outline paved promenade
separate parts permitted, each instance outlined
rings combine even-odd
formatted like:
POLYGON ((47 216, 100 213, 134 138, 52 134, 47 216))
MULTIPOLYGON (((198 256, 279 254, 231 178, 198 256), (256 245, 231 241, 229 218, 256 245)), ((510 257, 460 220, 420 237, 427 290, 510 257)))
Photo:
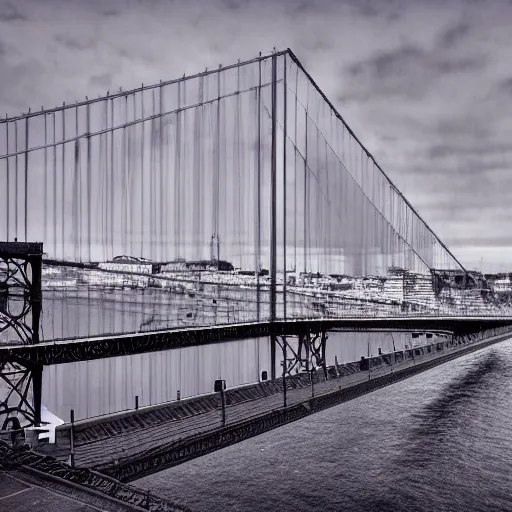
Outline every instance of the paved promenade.
MULTIPOLYGON (((175 402, 170 407, 181 408, 180 414, 171 419, 162 417, 158 409, 145 413, 140 410, 119 420, 114 418, 110 421, 91 425, 90 429, 85 428, 77 434, 75 444, 75 463, 77 467, 99 468, 116 460, 122 463, 123 459, 146 453, 163 445, 167 445, 220 429, 222 425, 219 395, 201 399, 210 400, 210 410, 198 411, 193 400, 186 401, 181 405, 175 402)), ((446 348, 441 352, 431 352, 394 365, 385 365, 380 368, 337 377, 331 368, 329 379, 314 383, 314 396, 317 397, 341 389, 345 389, 369 380, 437 358, 441 355, 457 351, 459 348, 446 348)), ((228 426, 260 416, 283 407, 282 384, 280 389, 267 396, 263 396, 247 392, 248 398, 240 402, 226 406, 226 426, 228 426)), ((303 376, 299 383, 295 382, 296 388, 287 390, 287 406, 304 402, 312 397, 313 390, 308 376, 303 376)), ((70 448, 59 443, 58 450, 53 453, 62 460, 66 460, 70 448)))
POLYGON ((55 483, 49 484, 19 471, 0 472, 0 510, 12 512, 113 512, 135 511, 140 509, 127 505, 115 504, 108 500, 98 496, 92 496, 84 491, 55 483))

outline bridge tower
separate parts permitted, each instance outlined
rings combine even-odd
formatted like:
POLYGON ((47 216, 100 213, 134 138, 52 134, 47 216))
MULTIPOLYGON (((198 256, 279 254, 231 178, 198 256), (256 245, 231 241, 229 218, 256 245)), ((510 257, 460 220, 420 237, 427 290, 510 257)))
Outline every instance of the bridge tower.
MULTIPOLYGON (((41 285, 43 243, 0 242, 0 345, 26 345, 39 343, 39 328, 42 302, 41 285)), ((34 425, 39 426, 41 421, 42 365, 13 356, 8 356, 0 361, 0 430, 17 429, 34 425)))

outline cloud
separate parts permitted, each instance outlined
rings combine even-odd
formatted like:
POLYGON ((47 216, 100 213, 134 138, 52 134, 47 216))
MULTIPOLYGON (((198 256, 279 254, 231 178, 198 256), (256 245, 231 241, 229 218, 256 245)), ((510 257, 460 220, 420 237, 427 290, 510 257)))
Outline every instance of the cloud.
POLYGON ((507 95, 511 95, 512 97, 512 77, 511 77, 501 81, 498 85, 498 91, 499 93, 503 93, 507 95))
POLYGON ((26 21, 27 18, 23 15, 13 3, 9 2, 0 2, 0 22, 9 22, 22 21, 26 21))
POLYGON ((93 89, 103 88, 104 90, 108 90, 113 84, 113 78, 111 74, 107 72, 108 73, 104 73, 97 75, 95 75, 90 78, 90 84, 93 89))
POLYGON ((454 45, 458 44, 462 41, 466 40, 471 33, 471 26, 467 23, 457 23, 457 24, 447 29, 445 32, 441 34, 440 41, 440 46, 450 47, 454 45))
POLYGON ((74 51, 74 50, 83 51, 91 49, 95 46, 96 40, 95 42, 94 36, 88 34, 84 37, 82 36, 63 34, 59 34, 55 36, 55 41, 67 49, 74 51))
POLYGON ((348 75, 354 84, 354 92, 350 99, 357 100, 359 94, 364 98, 375 96, 405 98, 411 100, 420 100, 435 87, 435 83, 444 75, 455 73, 464 73, 485 70, 485 59, 478 57, 453 57, 436 47, 430 51, 411 45, 406 45, 396 49, 380 53, 364 61, 350 65, 347 70, 348 75))
POLYGON ((475 239, 475 237, 470 236, 468 237, 456 237, 447 239, 446 243, 453 247, 461 247, 470 246, 481 249, 486 247, 501 248, 508 248, 512 247, 512 236, 479 237, 475 239))

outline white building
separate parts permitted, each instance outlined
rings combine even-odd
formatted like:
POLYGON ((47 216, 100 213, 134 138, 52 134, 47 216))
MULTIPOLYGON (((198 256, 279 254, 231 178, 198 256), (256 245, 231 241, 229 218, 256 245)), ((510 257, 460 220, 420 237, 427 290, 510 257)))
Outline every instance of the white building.
POLYGON ((507 292, 512 291, 512 284, 509 278, 504 278, 506 279, 501 279, 494 281, 494 291, 497 292, 507 292))
POLYGON ((128 256, 119 256, 114 258, 111 262, 102 262, 98 264, 98 268, 102 270, 113 271, 127 273, 132 273, 153 274, 153 265, 151 261, 144 258, 140 258, 128 256))

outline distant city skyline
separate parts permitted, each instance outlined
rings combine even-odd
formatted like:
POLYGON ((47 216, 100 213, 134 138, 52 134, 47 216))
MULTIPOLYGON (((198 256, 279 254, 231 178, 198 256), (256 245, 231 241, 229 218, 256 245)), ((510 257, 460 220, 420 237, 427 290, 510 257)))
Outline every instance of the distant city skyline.
POLYGON ((512 131, 512 74, 507 67, 507 55, 511 42, 512 5, 504 1, 489 2, 471 1, 318 1, 302 2, 238 1, 185 2, 112 0, 107 3, 98 1, 30 0, 0 1, 0 111, 10 115, 62 103, 96 96, 110 90, 127 89, 187 74, 256 56, 261 51, 291 47, 367 148, 428 223, 466 267, 480 270, 483 257, 483 272, 506 271, 512 269, 512 238, 510 232, 512 186, 510 135, 512 131))

